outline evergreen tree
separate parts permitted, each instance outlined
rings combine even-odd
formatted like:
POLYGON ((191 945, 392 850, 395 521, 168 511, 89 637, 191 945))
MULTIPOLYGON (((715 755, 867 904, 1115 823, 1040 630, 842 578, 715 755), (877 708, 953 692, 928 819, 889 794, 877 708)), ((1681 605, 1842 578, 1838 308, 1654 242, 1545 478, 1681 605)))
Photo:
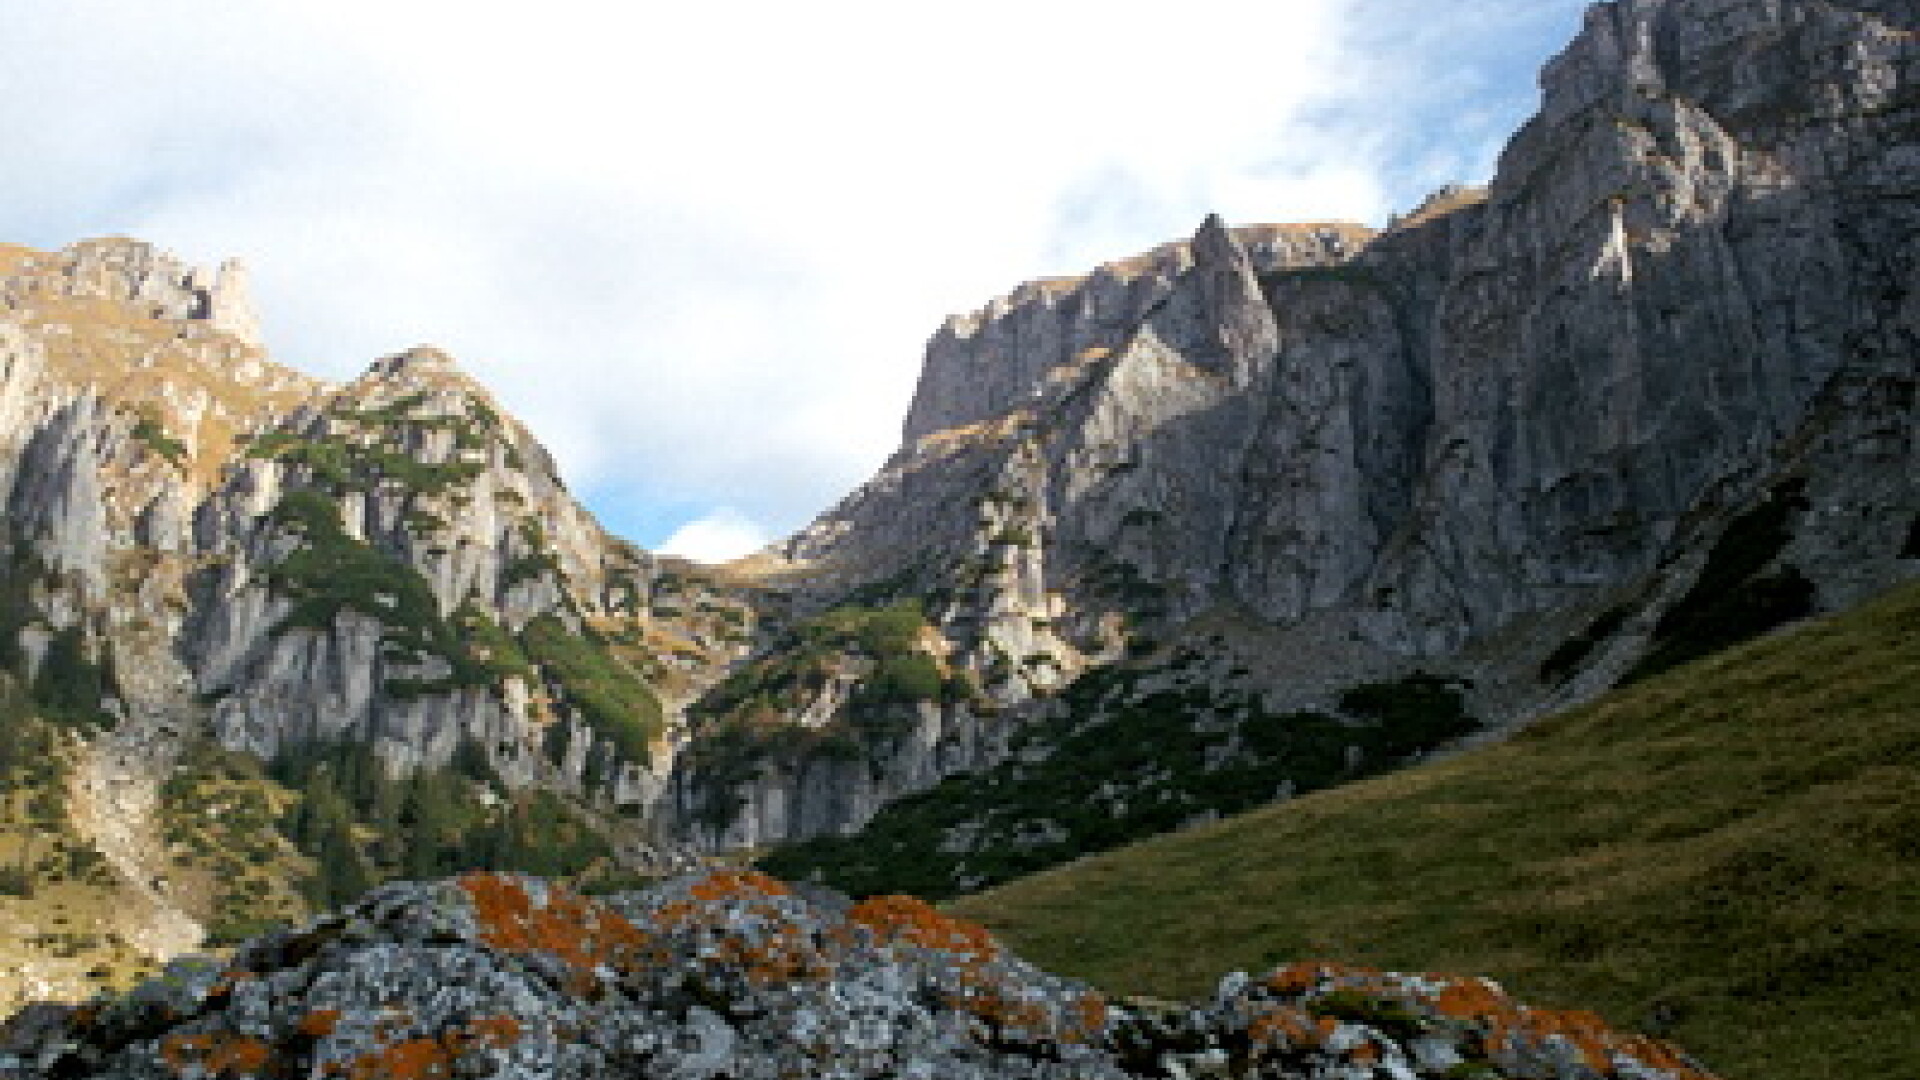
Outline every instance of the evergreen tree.
POLYGON ((335 818, 324 825, 318 846, 315 902, 320 906, 332 908, 351 902, 372 887, 376 880, 353 838, 351 821, 335 818))
POLYGON ((33 687, 34 699, 50 719, 71 722, 97 722, 107 718, 100 704, 107 691, 103 668, 88 657, 82 627, 75 625, 58 632, 53 636, 42 659, 33 687))
POLYGON ((456 805, 455 781, 449 774, 436 770, 421 770, 415 774, 399 816, 399 821, 405 841, 402 869, 405 876, 416 878, 434 877, 448 869, 442 850, 449 838, 457 834, 461 816, 456 805))

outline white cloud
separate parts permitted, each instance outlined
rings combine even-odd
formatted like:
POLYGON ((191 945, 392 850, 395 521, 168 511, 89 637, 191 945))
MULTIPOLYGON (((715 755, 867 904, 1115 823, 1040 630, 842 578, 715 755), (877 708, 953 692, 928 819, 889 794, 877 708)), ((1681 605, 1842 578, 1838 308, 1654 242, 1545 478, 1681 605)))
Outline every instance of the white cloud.
MULTIPOLYGON (((1515 87, 1486 84, 1497 53, 1541 51, 1542 10, 1566 22, 1578 0, 1466 0, 1443 21, 1410 0, 1194 0, 1177 8, 1084 0, 986 0, 959 7, 831 0, 712 5, 549 0, 534 11, 430 0, 74 1, 13 11, 0 50, 0 134, 11 160, 0 238, 54 245, 105 232, 137 234, 207 263, 235 253, 251 262, 270 342, 284 361, 331 376, 351 375, 375 355, 426 340, 451 348, 550 444, 576 488, 608 505, 731 506, 779 531, 795 527, 866 476, 895 442, 926 337, 947 313, 974 308, 1028 277, 1075 272, 1187 232, 1211 209, 1237 222, 1382 217, 1426 186, 1484 166, 1515 87)), ((672 527, 612 514, 650 543, 672 527)))
POLYGON ((660 553, 683 557, 706 563, 722 563, 747 555, 765 546, 774 538, 761 526, 731 507, 721 507, 706 516, 686 523, 675 530, 661 546, 660 553))

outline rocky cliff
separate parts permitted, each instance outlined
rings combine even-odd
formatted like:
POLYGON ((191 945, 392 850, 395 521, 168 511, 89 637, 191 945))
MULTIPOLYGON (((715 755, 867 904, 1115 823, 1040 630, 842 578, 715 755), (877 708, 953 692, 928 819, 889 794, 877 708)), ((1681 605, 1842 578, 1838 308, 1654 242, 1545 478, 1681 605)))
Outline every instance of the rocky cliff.
POLYGON ((274 763, 329 744, 365 748, 392 774, 462 763, 499 797, 554 790, 592 811, 627 860, 644 863, 662 849, 643 813, 663 792, 681 734, 680 708, 752 639, 757 611, 741 588, 608 536, 567 491, 545 450, 446 354, 424 346, 377 361, 360 378, 335 386, 275 365, 262 349, 237 264, 210 276, 140 242, 103 239, 56 252, 0 251, 0 491, 5 497, 2 680, 30 700, 7 703, 9 718, 28 710, 82 734, 66 746, 65 815, 79 845, 105 856, 125 891, 114 929, 163 957, 199 940, 210 911, 165 889, 174 864, 161 834, 162 792, 182 754, 208 741, 274 763))
POLYGON ((645 801, 648 782, 670 759, 671 712, 752 633, 748 607, 733 593, 672 560, 660 561, 605 533, 566 490, 545 450, 446 354, 426 346, 382 359, 348 384, 331 386, 272 364, 256 343, 235 266, 214 280, 136 241, 100 241, 52 254, 15 252, 7 279, 1 465, 14 553, 35 564, 25 641, 85 624, 92 659, 111 658, 115 678, 109 711, 203 709, 222 743, 270 757, 283 745, 350 732, 398 764, 446 762, 462 739, 477 742, 504 776, 605 788, 615 803, 645 801), (580 640, 632 685, 635 716, 593 706, 594 693, 563 655, 580 640))
MULTIPOLYGON (((1815 610, 1842 607, 1915 571, 1916 472, 1914 246, 1920 4, 1798 0, 1622 0, 1593 7, 1577 39, 1543 71, 1541 111, 1510 142, 1486 191, 1449 190, 1378 235, 1353 227, 1233 228, 1210 218, 1190 240, 1073 280, 1033 283, 936 333, 899 449, 879 474, 781 548, 804 595, 823 607, 850 595, 923 597, 928 652, 965 691, 928 704, 873 755, 869 791, 941 771, 936 752, 969 769, 1006 756, 1006 741, 981 737, 1091 668, 1193 648, 1232 660, 1274 708, 1322 708, 1355 682, 1425 670, 1471 682, 1474 711, 1501 727, 1815 610)), ((735 787, 735 845, 803 836, 859 807, 811 782, 823 759, 786 750, 735 787)))

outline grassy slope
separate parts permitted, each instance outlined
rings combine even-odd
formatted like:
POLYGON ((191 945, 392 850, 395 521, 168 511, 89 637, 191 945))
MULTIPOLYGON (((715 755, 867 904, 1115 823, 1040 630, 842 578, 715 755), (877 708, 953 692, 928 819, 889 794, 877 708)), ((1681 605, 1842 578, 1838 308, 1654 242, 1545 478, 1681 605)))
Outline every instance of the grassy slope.
POLYGON ((1733 1080, 1911 1077, 1920 1052, 1920 826, 1920 586, 1910 586, 1846 616, 1818 621, 1668 673, 1531 728, 1509 743, 1098 856, 953 903, 954 912, 989 923, 1032 960, 1115 991, 1177 996, 1205 991, 1220 971, 1320 956, 1392 968, 1489 974, 1535 1004, 1595 1007, 1619 1028, 1669 1027, 1672 1036, 1733 1080))

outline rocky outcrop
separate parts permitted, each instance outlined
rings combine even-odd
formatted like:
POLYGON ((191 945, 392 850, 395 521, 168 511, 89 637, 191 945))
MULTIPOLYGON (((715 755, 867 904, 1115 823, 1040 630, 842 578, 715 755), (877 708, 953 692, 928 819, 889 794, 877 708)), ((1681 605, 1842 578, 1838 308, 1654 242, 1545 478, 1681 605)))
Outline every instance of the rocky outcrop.
POLYGON ((680 733, 678 709, 752 639, 756 619, 743 591, 677 561, 657 559, 605 533, 564 487, 547 452, 444 352, 423 346, 379 360, 355 381, 335 386, 280 368, 262 353, 241 267, 229 262, 213 277, 140 242, 105 239, 48 254, 9 248, 0 287, 0 496, 7 503, 5 632, 18 686, 67 686, 60 707, 91 730, 71 798, 76 824, 125 881, 134 934, 168 956, 197 930, 152 884, 166 860, 149 812, 181 745, 206 737, 269 760, 310 743, 370 745, 390 769, 439 768, 471 749, 508 791, 544 788, 609 811, 625 806, 616 845, 633 852, 661 845, 641 812, 662 797, 680 733))
MULTIPOLYGON (((1688 616, 1738 553, 1765 549, 1747 572, 1779 584, 1770 620, 1845 605, 1916 572, 1903 548, 1920 508, 1914 359, 1920 327, 1910 264, 1915 240, 1920 9, 1911 4, 1738 0, 1625 0, 1593 7, 1578 38, 1544 70, 1542 109, 1511 141, 1487 190, 1448 189, 1378 236, 1356 228, 1242 229, 1209 220, 1192 239, 1079 279, 1029 284, 934 335, 901 447, 874 478, 780 549, 820 604, 881 587, 924 595, 945 656, 998 706, 1016 708, 1089 667, 1201 633, 1259 642, 1257 669, 1276 705, 1320 706, 1345 684, 1428 668, 1472 680, 1477 710, 1510 724, 1599 691, 1706 620, 1688 616), (1791 507, 1773 538, 1750 543, 1767 506, 1791 507)), ((791 782, 780 792, 741 789, 749 807, 804 798, 791 782)))
POLYGON ((205 317, 214 328, 242 343, 257 348, 265 348, 257 313, 254 309, 248 272, 241 260, 231 259, 221 263, 212 286, 206 290, 205 317))
POLYGON ((137 1078, 292 1075, 370 1077, 739 1077, 1088 1078, 1230 1076, 1276 1080, 1329 1080, 1350 1076, 1534 1078, 1538 1080, 1709 1080, 1708 1071, 1669 1043, 1610 1032, 1594 1014, 1525 1008, 1484 979, 1404 975, 1313 962, 1284 966, 1257 980, 1239 972, 1223 978, 1213 999, 1183 1007, 1116 1001, 1021 962, 981 928, 946 917, 911 897, 877 897, 856 905, 823 890, 796 890, 765 876, 730 872, 677 880, 646 892, 590 900, 536 879, 487 874, 381 889, 346 911, 242 946, 229 961, 183 960, 132 993, 79 1006, 34 1006, 0 1028, 0 1077, 137 1078))
MULTIPOLYGON (((1137 257, 1102 266, 1083 278, 1053 279, 1028 284, 974 313, 949 319, 930 340, 922 377, 903 427, 906 442, 996 419, 1032 401, 1047 384, 1061 382, 1061 367, 1087 363, 1119 346, 1148 314, 1163 304, 1193 267, 1219 257, 1224 234, 1208 241, 1170 243, 1137 257)), ((1235 256, 1264 271, 1341 264, 1364 246, 1374 233, 1363 226, 1331 222, 1323 225, 1255 226, 1231 230, 1235 256)), ((1225 226, 1215 221, 1213 232, 1225 234, 1225 226)))

